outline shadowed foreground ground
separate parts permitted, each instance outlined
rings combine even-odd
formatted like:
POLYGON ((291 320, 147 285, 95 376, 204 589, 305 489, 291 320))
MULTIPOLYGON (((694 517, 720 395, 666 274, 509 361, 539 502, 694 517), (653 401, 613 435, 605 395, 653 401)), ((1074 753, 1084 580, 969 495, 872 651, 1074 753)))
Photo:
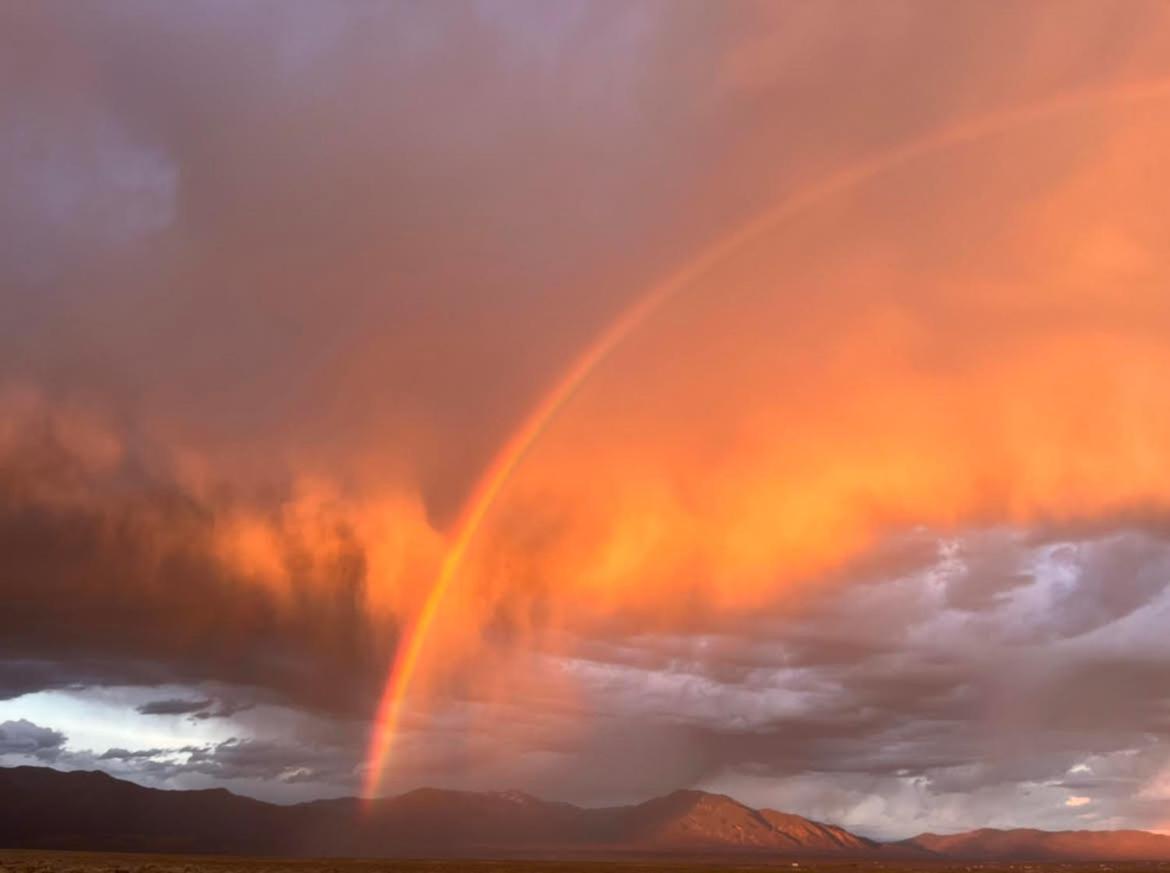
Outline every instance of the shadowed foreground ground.
POLYGON ((978 871, 985 873, 1025 873, 1029 871, 1051 871, 1055 873, 1104 873, 1110 871, 1133 873, 1170 873, 1170 862, 1093 862, 1089 863, 1041 862, 992 863, 988 862, 792 861, 737 863, 733 861, 591 860, 568 861, 562 860, 295 860, 209 856, 152 855, 0 849, 0 873, 465 873, 647 873, 699 873, 706 870, 733 871, 772 871, 795 868, 820 873, 844 873, 848 871, 894 873, 978 871))

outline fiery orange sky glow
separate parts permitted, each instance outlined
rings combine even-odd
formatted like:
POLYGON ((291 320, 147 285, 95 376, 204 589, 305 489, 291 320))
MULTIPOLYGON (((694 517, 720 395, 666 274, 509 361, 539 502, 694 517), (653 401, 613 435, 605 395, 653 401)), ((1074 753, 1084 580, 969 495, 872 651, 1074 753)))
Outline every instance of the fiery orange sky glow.
POLYGON ((521 791, 590 806, 696 787, 886 836, 987 826, 1162 827, 1170 742, 1170 188, 1170 7, 1154 0, 711 2, 704 0, 398 0, 78 3, 0 3, 0 603, 0 763, 96 769, 166 788, 222 787, 277 801, 386 796, 420 786, 521 791))
MULTIPOLYGON (((638 300, 596 339, 504 444, 467 499, 436 578, 400 644, 374 722, 367 762, 366 797, 376 796, 399 728, 401 713, 443 603, 483 522, 525 455, 558 412, 602 361, 655 311, 710 270, 789 219, 874 178, 920 158, 1055 117, 1138 106, 1170 97, 1170 81, 1161 79, 1066 95, 1051 101, 963 122, 909 144, 852 165, 803 191, 799 191, 716 242, 638 300)), ((858 488, 872 489, 871 501, 889 504, 888 493, 913 506, 934 503, 950 507, 950 515, 926 510, 918 520, 906 509, 902 520, 950 526, 978 507, 979 494, 968 482, 956 495, 934 477, 957 478, 955 470, 920 471, 929 454, 916 449, 904 456, 893 444, 875 458, 861 461, 860 469, 852 469, 836 456, 834 481, 796 488, 800 500, 794 514, 788 514, 771 498, 765 514, 769 516, 758 535, 770 554, 777 541, 792 540, 788 552, 817 550, 819 528, 831 534, 822 546, 828 554, 814 557, 811 566, 766 563, 764 569, 781 580, 846 560, 871 541, 872 532, 841 530, 831 519, 858 488), (924 486, 905 476, 929 480, 924 486)), ((1162 485, 1148 490, 1150 479, 1161 483, 1167 474, 1152 445, 1135 447, 1124 460, 1133 465, 1134 482, 1119 489, 1107 480, 1108 465, 1083 483, 1075 481, 1087 473, 1079 463, 1064 471, 1061 459, 1039 465, 1050 469, 1022 470, 1021 496, 1010 498, 1002 509, 1012 523, 1026 524, 1045 512, 1051 517, 1059 514, 1055 507, 1072 505, 1076 515, 1125 507, 1125 500, 1165 498, 1162 485), (1061 481, 1072 487, 1073 494, 1065 493, 1061 481)), ((1071 360, 1053 348, 1051 359, 1061 361, 1065 378, 1084 384, 1074 369, 1077 346, 1071 360)), ((1062 439, 1037 440, 1049 453, 1081 435, 1070 433, 1062 439)), ((621 561, 621 533, 608 551, 621 561)), ((745 539, 737 551, 756 551, 760 547, 745 539)), ((1129 349, 1104 349, 1104 355, 1129 354, 1129 349)), ((1168 437, 1164 422, 1156 428, 1155 437, 1168 437)), ((1132 374, 1140 384, 1149 377, 1141 372, 1132 374)))

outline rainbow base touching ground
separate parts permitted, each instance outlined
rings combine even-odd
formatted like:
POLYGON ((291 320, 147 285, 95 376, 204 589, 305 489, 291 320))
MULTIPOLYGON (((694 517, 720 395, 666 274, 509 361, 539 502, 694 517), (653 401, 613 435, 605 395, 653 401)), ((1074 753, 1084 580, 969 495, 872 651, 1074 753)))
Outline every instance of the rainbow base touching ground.
POLYGON ((376 797, 400 726, 403 711, 427 641, 446 594, 459 573, 468 550, 484 520, 518 465, 560 410, 592 374, 599 364, 656 310, 702 276, 783 221, 917 159, 1027 125, 1083 111, 1138 103, 1170 96, 1170 80, 1156 81, 1080 92, 1021 109, 993 114, 946 128, 914 142, 857 163, 784 200, 708 246, 699 255, 642 296, 592 342, 500 448, 464 503, 439 573, 417 616, 403 635, 376 714, 367 756, 363 796, 376 797))

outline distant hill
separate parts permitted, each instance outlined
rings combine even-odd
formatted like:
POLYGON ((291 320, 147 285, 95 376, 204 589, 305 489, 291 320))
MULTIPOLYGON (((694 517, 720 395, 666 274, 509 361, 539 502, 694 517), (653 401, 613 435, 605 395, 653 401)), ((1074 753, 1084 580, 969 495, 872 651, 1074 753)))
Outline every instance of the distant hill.
POLYGON ((0 768, 0 845, 9 848, 20 847, 165 852, 253 853, 280 853, 283 837, 295 811, 235 795, 223 789, 196 791, 165 791, 149 789, 96 772, 59 772, 46 767, 0 768))
POLYGON ((1067 831, 1053 832, 1031 829, 981 829, 952 835, 924 834, 897 844, 909 848, 920 849, 943 857, 968 860, 1002 861, 1170 861, 1170 836, 1135 830, 1097 831, 1067 831))
POLYGON ((883 845, 840 828, 774 810, 752 808, 723 795, 683 790, 630 806, 587 808, 547 801, 519 792, 464 792, 426 788, 369 803, 351 798, 279 806, 239 796, 222 789, 194 791, 150 789, 97 772, 64 772, 38 767, 0 768, 0 847, 255 855, 385 857, 555 856, 645 854, 701 856, 738 855, 864 859, 930 858, 984 860, 1170 860, 1170 837, 1136 831, 1066 832, 980 830, 948 836, 926 834, 902 842, 883 845))
POLYGON ((834 826, 822 824, 799 816, 767 809, 756 810, 723 795, 691 790, 683 790, 633 806, 586 811, 586 815, 594 817, 600 826, 590 835, 595 843, 629 849, 702 852, 734 849, 800 854, 868 856, 881 848, 879 844, 834 826))

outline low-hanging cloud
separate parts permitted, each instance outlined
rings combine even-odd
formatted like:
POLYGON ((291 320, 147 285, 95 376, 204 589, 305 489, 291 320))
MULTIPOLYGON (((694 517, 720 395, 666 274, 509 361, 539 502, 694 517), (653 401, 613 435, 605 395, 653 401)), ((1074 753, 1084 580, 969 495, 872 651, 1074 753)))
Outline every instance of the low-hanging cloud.
POLYGON ((25 719, 6 721, 0 724, 0 756, 27 756, 43 762, 50 762, 56 759, 61 751, 66 738, 61 732, 35 724, 25 719))

